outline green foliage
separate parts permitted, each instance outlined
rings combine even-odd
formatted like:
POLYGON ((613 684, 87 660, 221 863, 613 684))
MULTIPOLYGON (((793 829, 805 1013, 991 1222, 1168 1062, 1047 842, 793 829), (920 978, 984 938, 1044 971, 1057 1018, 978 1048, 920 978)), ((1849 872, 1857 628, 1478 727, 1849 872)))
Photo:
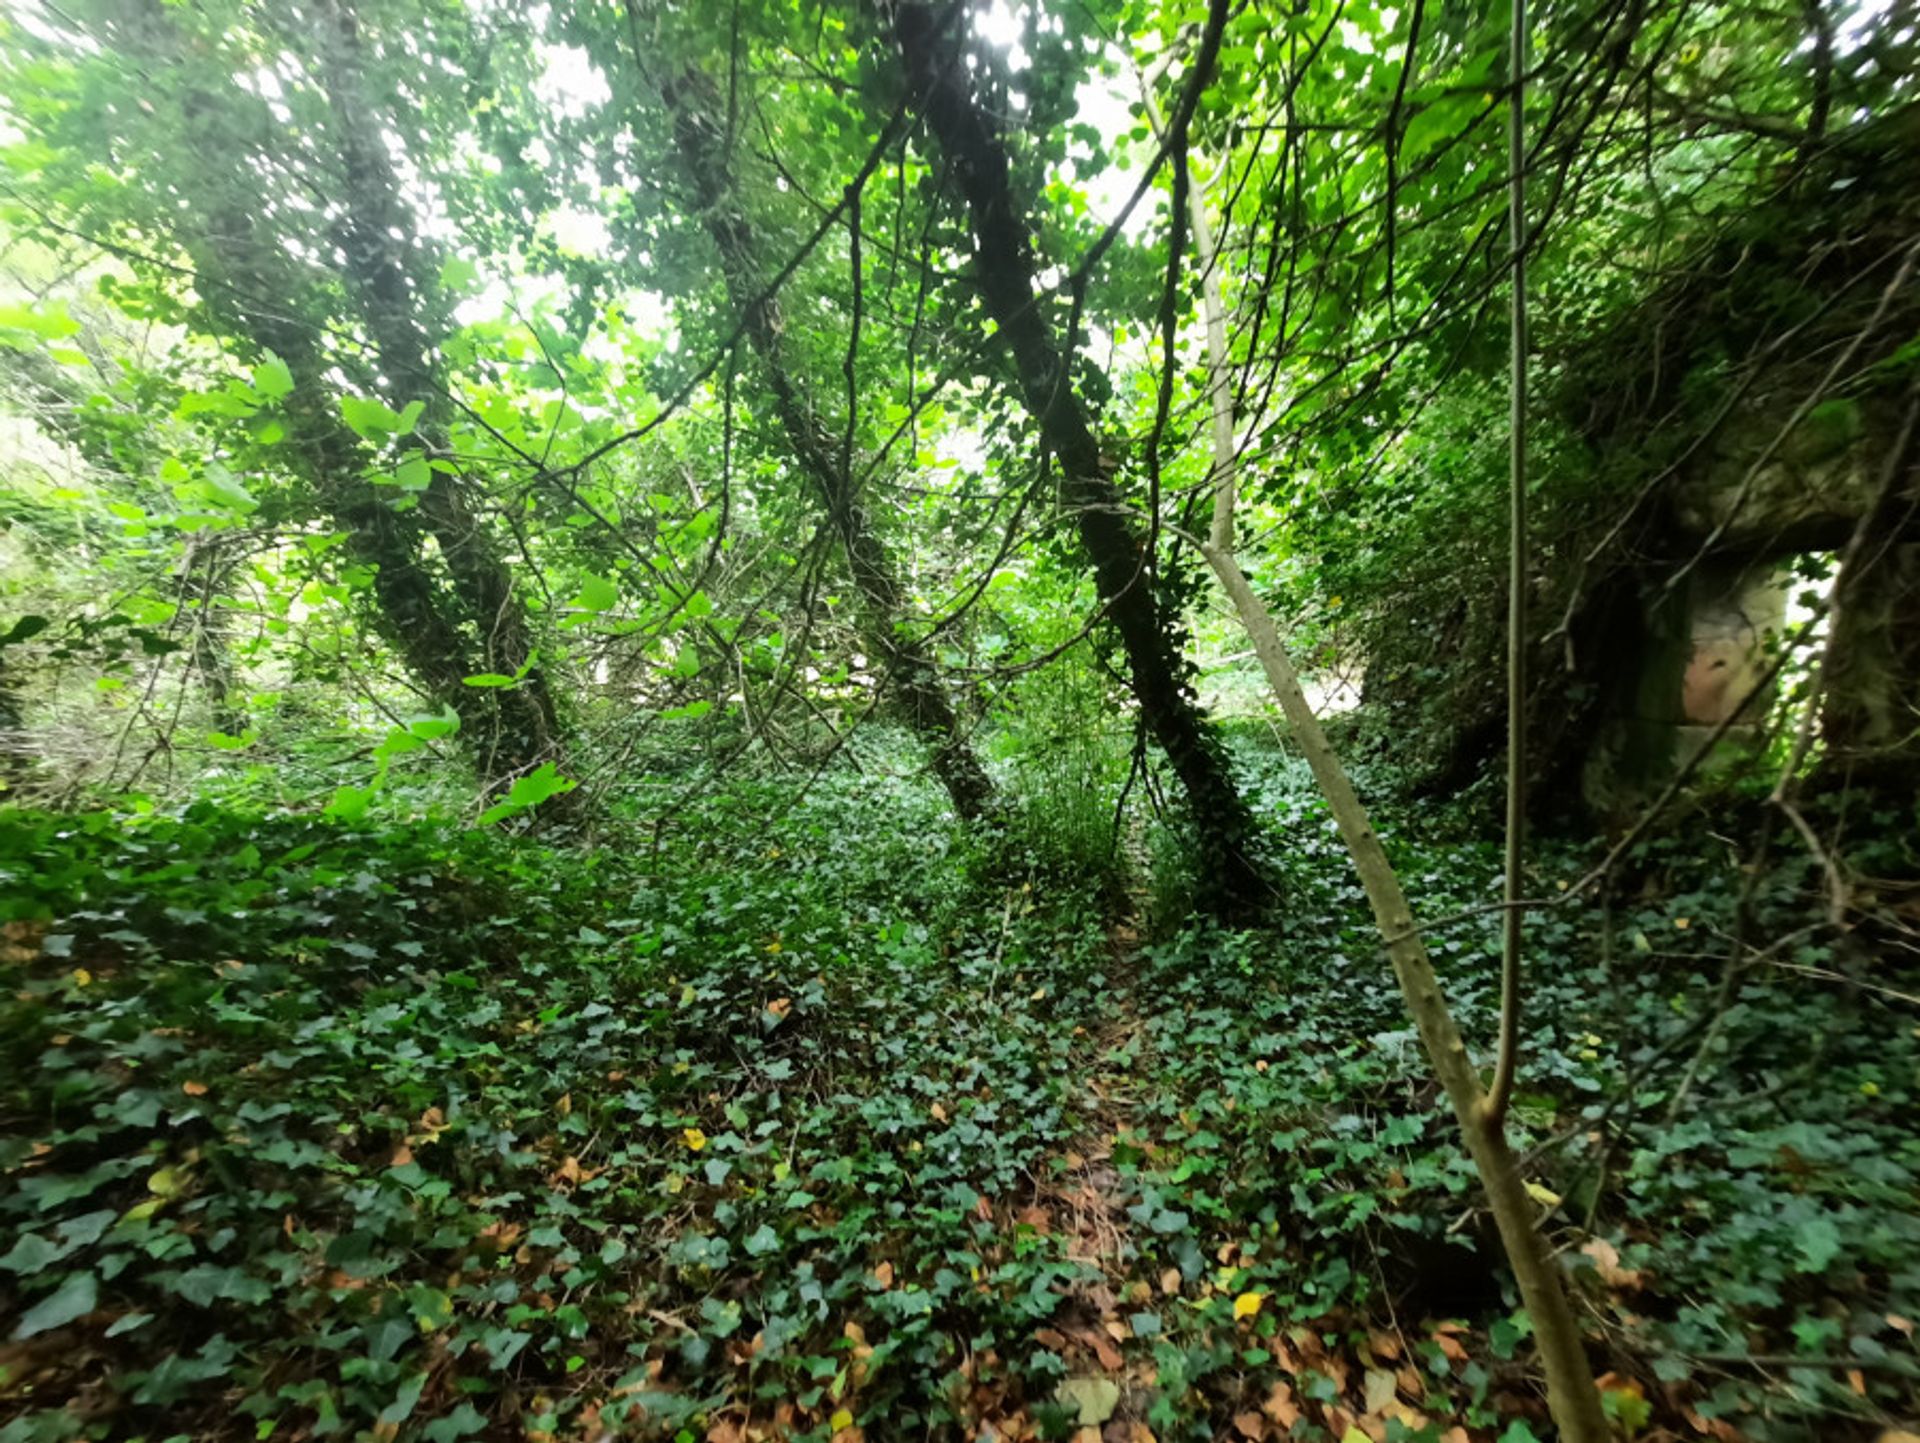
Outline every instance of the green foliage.
MULTIPOLYGON (((1100 933, 1077 903, 1021 904, 993 934, 971 933, 955 908, 899 889, 948 845, 936 830, 911 841, 894 830, 897 801, 834 787, 830 803, 791 816, 770 848, 755 819, 777 792, 715 800, 684 820, 709 838, 699 863, 678 846, 660 873, 608 851, 598 863, 427 825, 375 833, 196 808, 175 819, 8 817, 0 847, 11 884, 9 944, 38 955, 7 1008, 10 1208, 4 1258, 25 1308, 19 1337, 113 1336, 101 1383, 138 1415, 186 1417, 211 1386, 251 1419, 401 1425, 404 1435, 435 1437, 470 1405, 495 1411, 538 1379, 567 1417, 589 1404, 659 1426, 699 1413, 754 1336, 753 1377, 812 1408, 848 1388, 846 1322, 863 1322, 876 1346, 862 1357, 862 1404, 943 1414, 932 1380, 957 1361, 950 1339, 1025 1325, 1053 1310, 1050 1282, 1079 1275, 1054 1246, 1008 1248, 994 1210, 1069 1132, 1070 1018, 1095 1015, 1100 933), (650 1358, 667 1361, 668 1385, 638 1387, 650 1358)), ((57 1368, 31 1395, 53 1409, 78 1375, 57 1368)))
POLYGON ((1120 803, 1129 779, 1128 740, 1116 726, 1088 720, 1112 713, 1112 684, 1079 658, 1026 678, 1013 692, 1003 726, 992 735, 992 744, 1010 760, 1008 815, 1003 822, 1009 862, 1038 881, 1082 885, 1091 880, 1117 886, 1127 869, 1120 803))
MULTIPOLYGON (((62 1407, 81 1385, 151 1427, 392 1427, 400 1438, 456 1436, 465 1425, 702 1430, 750 1395, 787 1401, 820 1428, 840 1409, 941 1430, 969 1417, 951 1381, 968 1355, 1003 1360, 970 1375, 990 1408, 1042 1404, 1093 1363, 1071 1331, 1090 1307, 1161 1380, 1126 1405, 1166 1439, 1204 1438, 1280 1381, 1309 1409, 1340 1398, 1302 1358, 1335 1370, 1393 1303, 1432 1415, 1504 1428, 1502 1380, 1529 1347, 1474 1211, 1474 1181, 1427 1075, 1323 810, 1285 759, 1242 749, 1291 838, 1283 931, 1181 930, 1116 965, 1094 874, 1008 881, 1002 856, 951 836, 930 793, 836 769, 798 806, 781 786, 736 786, 693 803, 662 832, 583 852, 429 823, 369 829, 201 806, 154 816, 8 814, 0 824, 9 965, 0 1265, 33 1370, 15 1437, 70 1437, 86 1424, 62 1407), (1079 1191, 1098 1169, 1105 1232, 1081 1233, 1079 1191)), ((1793 971, 1750 970, 1696 1070, 1740 880, 1685 835, 1643 847, 1615 895, 1535 919, 1521 1133, 1542 1146, 1529 1179, 1606 1246, 1571 1252, 1590 1302, 1640 1353, 1645 1396, 1704 1357, 1808 1355, 1791 1394, 1736 1366, 1692 1403, 1780 1443, 1869 1404, 1896 1412, 1912 1394, 1896 1319, 1920 1304, 1913 1118, 1920 1048, 1898 1008, 1793 971), (1865 1401, 1824 1360, 1858 1358, 1865 1401)), ((1387 817, 1390 847, 1439 912, 1468 909, 1498 887, 1494 848, 1406 837, 1387 817)), ((1490 1031, 1496 918, 1482 914, 1434 938, 1468 1034, 1490 1031)), ((1786 934, 1819 884, 1797 861, 1769 875, 1757 919, 1786 934)), ((1557 847, 1536 861, 1542 887, 1579 872, 1589 855, 1557 847)), ((1811 939, 1780 961, 1823 974, 1840 960, 1811 939)))
MULTIPOLYGON (((448 0, 71 2, 0 21, 0 788, 38 806, 0 812, 1 1443, 116 1437, 639 1438, 1044 1436, 1140 1423, 1162 1439, 1541 1437, 1531 1320, 1517 1310, 1336 833, 1181 537, 1205 527, 1213 399, 1190 249, 1168 290, 1172 186, 1154 123, 1185 95, 1203 6, 960 6, 978 44, 962 71, 1002 134, 1062 373, 1038 377, 985 317, 959 166, 905 112, 898 52, 869 5, 483 6, 448 0), (1074 531, 1073 481, 1023 405, 1048 389, 1079 404, 1139 549, 1131 578, 1214 663, 1177 676, 1249 713, 1231 749, 1285 884, 1271 929, 1222 933, 1190 918, 1206 884, 1168 760, 1152 750, 1074 531), (937 693, 1003 793, 982 827, 962 830, 925 778, 947 722, 900 737, 916 683, 937 693), (679 125, 707 126, 728 172, 690 175, 679 125)), ((1792 484, 1890 453, 1916 357, 1911 289, 1882 289, 1912 241, 1914 50, 1906 9, 1539 6, 1530 86, 1536 715, 1548 839, 1530 855, 1527 995, 1515 1133, 1629 1438, 1724 1421, 1758 1443, 1796 1443, 1913 1416, 1920 1290, 1911 790, 1802 800, 1834 872, 1781 842, 1738 775, 1636 846, 1599 892, 1563 892, 1595 859, 1567 786, 1702 530, 1687 508, 1806 397, 1779 459, 1792 484)), ((1504 13, 1317 3, 1232 6, 1185 150, 1219 246, 1244 564, 1312 680, 1365 673, 1365 707, 1341 727, 1476 1053, 1492 1038, 1497 858, 1488 835, 1504 634, 1504 13)), ((1720 540, 1766 560, 1851 517, 1720 540)), ((1784 700, 1816 700, 1797 662, 1784 700)))

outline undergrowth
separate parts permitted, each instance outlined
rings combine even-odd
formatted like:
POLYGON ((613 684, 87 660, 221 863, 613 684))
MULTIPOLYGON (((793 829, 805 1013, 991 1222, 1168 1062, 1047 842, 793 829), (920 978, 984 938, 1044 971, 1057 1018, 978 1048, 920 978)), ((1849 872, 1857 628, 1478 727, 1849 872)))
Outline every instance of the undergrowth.
MULTIPOLYGON (((1290 762, 1243 755, 1277 831, 1286 909, 1273 928, 1234 934, 1183 924, 1133 949, 1106 881, 1025 839, 1032 866, 1008 868, 1006 839, 965 842, 925 789, 834 770, 797 804, 788 787, 740 785, 683 809, 664 838, 640 828, 586 850, 421 821, 370 828, 200 804, 168 816, 8 814, 0 824, 6 905, 0 1305, 18 1320, 0 1358, 5 1443, 88 1437, 644 1438, 1065 1436, 1091 1415, 1162 1438, 1545 1438, 1525 1326, 1330 822, 1290 762)), ((1521 1127, 1543 1223, 1561 1239, 1624 1437, 1669 1425, 1769 1441, 1860 1436, 1914 1409, 1920 1047, 1897 968, 1861 966, 1863 942, 1821 929, 1808 862, 1783 856, 1755 890, 1749 925, 1791 943, 1726 980, 1740 876, 1716 855, 1697 834, 1648 843, 1612 886, 1533 920, 1521 1127)), ((1425 916, 1466 913, 1498 893, 1490 845, 1396 836, 1391 845, 1425 916)), ((1490 1037, 1496 917, 1479 911, 1433 936, 1468 1035, 1490 1037)), ((1581 874, 1590 854, 1548 846, 1535 859, 1542 892, 1581 874)), ((1909 869, 1896 818, 1880 818, 1878 871, 1909 869)))

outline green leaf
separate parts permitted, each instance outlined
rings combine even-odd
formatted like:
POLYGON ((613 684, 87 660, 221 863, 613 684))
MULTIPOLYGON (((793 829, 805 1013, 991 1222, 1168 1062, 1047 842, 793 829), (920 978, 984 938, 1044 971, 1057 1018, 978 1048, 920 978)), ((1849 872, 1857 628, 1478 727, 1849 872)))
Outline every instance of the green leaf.
POLYGON ((1419 112, 1407 125, 1403 133, 1400 155, 1401 165, 1410 167, 1430 152, 1462 133, 1486 107, 1480 97, 1468 94, 1452 96, 1438 101, 1419 112))
POLYGON ((428 1376, 425 1370, 412 1375, 401 1383, 393 1401, 379 1413, 378 1421, 383 1424, 397 1425, 406 1421, 412 1414, 423 1392, 428 1376))
POLYGON ((440 714, 419 715, 405 719, 406 730, 412 735, 424 741, 440 740, 458 733, 460 725, 459 716, 449 710, 440 714))
POLYGON ((432 483, 433 475, 432 468, 425 457, 417 453, 405 458, 392 472, 393 482, 403 491, 416 494, 427 490, 432 483))
POLYGON ((1796 1236, 1801 1256, 1796 1269, 1804 1273, 1815 1273, 1824 1271, 1841 1250, 1841 1237, 1835 1222, 1828 1216, 1820 1215, 1808 1219, 1800 1225, 1796 1236))
POLYGON ((425 1426, 423 1434, 428 1443, 453 1443, 457 1439, 481 1431, 486 1425, 486 1418, 476 1411, 471 1403, 463 1401, 452 1413, 434 1420, 425 1426))
POLYGON ((613 582, 599 576, 589 575, 582 580, 580 591, 571 604, 578 609, 598 613, 612 609, 618 602, 618 590, 613 582))
POLYGON ((24 1275, 36 1274, 64 1256, 68 1250, 35 1233, 25 1232, 20 1234, 10 1252, 0 1260, 0 1268, 24 1275))
POLYGON ((0 647, 24 642, 46 630, 51 624, 45 616, 34 614, 28 614, 17 619, 4 635, 0 635, 0 647))
POLYGON ((60 1287, 29 1310, 22 1316, 12 1335, 15 1340, 23 1340, 65 1325, 93 1311, 97 1305, 98 1281, 93 1272, 76 1272, 68 1274, 60 1287))
POLYGON ((325 815, 348 823, 358 822, 364 818, 377 792, 377 787, 342 785, 323 811, 325 815))
POLYGON ((345 396, 340 398, 340 409, 346 424, 363 440, 373 443, 381 443, 402 431, 401 417, 383 402, 375 398, 345 396))
POLYGON ((439 279, 442 287, 451 292, 465 292, 479 277, 478 267, 471 261, 461 256, 449 256, 442 264, 439 279))
POLYGON ((221 508, 250 513, 259 508, 259 503, 219 462, 208 460, 202 487, 207 500, 221 508))
POLYGON ((528 810, 553 797, 572 790, 578 785, 577 781, 560 776, 553 763, 544 763, 533 772, 516 780, 504 800, 483 812, 479 819, 480 825, 488 825, 528 810))
POLYGON ((748 1255, 756 1257, 764 1256, 778 1251, 781 1246, 779 1236, 770 1225, 763 1224, 743 1242, 743 1248, 748 1255))
POLYGON ((68 313, 66 301, 62 300, 37 308, 18 304, 0 304, 0 330, 12 330, 23 331, 47 341, 61 340, 76 333, 82 328, 68 313))
POLYGON ((286 363, 270 352, 266 359, 252 369, 251 378, 255 391, 268 400, 278 400, 290 394, 294 388, 294 379, 286 363))
POLYGON ((1423 1121, 1417 1117, 1398 1116, 1391 1119, 1383 1129, 1380 1139, 1383 1144, 1391 1146, 1404 1146, 1419 1140, 1423 1131, 1423 1121))

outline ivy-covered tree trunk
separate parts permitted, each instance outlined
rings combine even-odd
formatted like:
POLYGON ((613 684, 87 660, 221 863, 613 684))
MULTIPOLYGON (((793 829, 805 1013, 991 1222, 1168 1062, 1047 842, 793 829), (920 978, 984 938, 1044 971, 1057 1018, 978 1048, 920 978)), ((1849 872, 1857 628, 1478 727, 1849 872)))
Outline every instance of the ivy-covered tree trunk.
POLYGON ((720 107, 705 76, 690 68, 660 87, 671 117, 674 144, 698 205, 701 221, 718 250, 730 297, 744 313, 747 337, 759 362, 794 459, 813 486, 842 546, 862 604, 864 640, 882 661, 887 684, 910 724, 932 747, 932 766, 962 818, 976 819, 991 809, 995 789, 964 732, 930 649, 907 631, 904 590, 894 560, 873 525, 841 448, 796 385, 780 341, 783 328, 777 298, 760 294, 763 284, 751 225, 735 196, 720 133, 710 118, 720 107))
MULTIPOLYGON (((524 617, 504 562, 451 479, 439 474, 413 510, 399 510, 369 479, 371 457, 340 414, 336 358, 321 341, 333 321, 310 264, 297 263, 281 245, 270 218, 248 204, 244 157, 271 152, 281 137, 245 130, 249 119, 222 95, 192 81, 192 48, 164 6, 150 2, 128 8, 121 29, 132 49, 172 85, 182 122, 181 147, 200 159, 180 171, 176 186, 181 208, 167 223, 192 267, 202 315, 244 353, 275 355, 286 367, 294 385, 281 403, 291 466, 307 480, 320 507, 347 537, 347 555, 370 574, 376 626, 428 698, 457 715, 484 785, 495 790, 559 751, 551 697, 531 670, 515 688, 471 688, 465 677, 490 671, 518 675, 531 654, 524 617), (449 580, 443 580, 429 557, 429 537, 441 555, 449 580), (213 160, 241 156, 237 169, 213 160)), ((424 329, 416 346, 403 345, 391 307, 414 294, 416 281, 403 272, 373 274, 351 248, 383 231, 395 245, 419 228, 402 207, 390 163, 373 170, 364 156, 380 144, 375 113, 345 96, 344 140, 330 132, 341 174, 342 247, 352 274, 342 277, 361 310, 382 376, 393 386, 443 397, 431 384, 424 329)), ((319 37, 325 47, 351 35, 351 19, 334 10, 345 30, 319 37)))
POLYGON ((942 13, 924 5, 902 4, 894 15, 894 33, 906 66, 911 98, 950 162, 968 204, 974 241, 976 281, 1016 367, 1023 400, 1065 473, 1064 495, 1091 563, 1108 618, 1121 636, 1129 662, 1131 686, 1146 724, 1182 783, 1205 866, 1204 889, 1215 910, 1245 914, 1262 904, 1272 887, 1253 855, 1254 822, 1185 676, 1175 636, 1150 587, 1146 541, 1133 528, 1112 477, 1113 464, 1102 452, 1035 292, 1035 258, 1013 191, 1009 154, 995 127, 970 88, 971 72, 944 34, 942 13))
POLYGON ((346 279, 363 317, 380 370, 394 391, 389 400, 401 406, 417 400, 425 406, 413 436, 421 453, 438 464, 419 498, 419 512, 447 567, 460 623, 478 643, 477 672, 519 677, 513 687, 491 688, 484 733, 472 738, 488 778, 512 777, 562 755, 562 731, 555 699, 538 661, 525 608, 513 584, 512 572, 487 525, 469 504, 466 481, 449 467, 448 425, 452 418, 448 389, 434 357, 435 336, 444 329, 437 260, 419 237, 419 217, 408 211, 377 124, 378 113, 362 82, 358 25, 349 6, 329 3, 323 70, 344 185, 339 237, 346 279))

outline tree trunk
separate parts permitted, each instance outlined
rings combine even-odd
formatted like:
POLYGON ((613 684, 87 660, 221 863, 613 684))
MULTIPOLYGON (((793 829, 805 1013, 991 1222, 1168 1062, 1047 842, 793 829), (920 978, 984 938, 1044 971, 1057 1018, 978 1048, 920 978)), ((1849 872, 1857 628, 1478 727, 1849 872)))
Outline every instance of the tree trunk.
POLYGON ((660 88, 671 117, 674 142, 706 230, 717 247, 731 300, 745 315, 747 337, 761 365, 793 457, 814 488, 842 546, 862 604, 864 640, 882 661, 886 681, 912 727, 932 746, 932 765, 960 816, 972 821, 990 811, 995 789, 964 733, 928 646, 907 632, 905 597, 897 569, 861 501, 859 485, 834 439, 794 382, 781 348, 782 321, 776 298, 760 299, 763 281, 750 225, 733 192, 720 133, 709 117, 720 108, 706 77, 690 68, 660 88))
MULTIPOLYGON (((344 209, 339 231, 348 284, 364 318, 380 369, 396 391, 388 398, 397 408, 417 399, 425 406, 413 436, 423 457, 445 457, 452 410, 444 377, 433 358, 434 338, 445 327, 438 298, 438 262, 418 238, 419 218, 408 212, 376 122, 379 113, 364 90, 357 22, 350 8, 326 1, 333 28, 325 46, 323 72, 343 176, 344 209)), ((445 560, 463 626, 472 629, 479 646, 478 671, 523 677, 513 688, 494 688, 486 733, 472 738, 489 780, 510 778, 562 755, 561 729, 554 697, 537 660, 525 609, 513 586, 511 570, 484 522, 472 512, 460 477, 437 469, 419 499, 419 513, 445 560)))
POLYGON ((1533 1326, 1547 1383, 1549 1405, 1565 1443, 1604 1443, 1610 1434, 1562 1278, 1545 1239, 1534 1227, 1535 1212, 1501 1119, 1488 1107, 1488 1096, 1448 1007, 1404 893, 1367 814, 1302 691, 1275 624, 1229 552, 1202 542, 1200 547, 1248 631, 1274 693, 1339 826, 1387 947, 1389 958, 1433 1068, 1452 1105, 1533 1326))
POLYGON ((1204 889, 1215 910, 1247 916, 1266 902, 1272 886, 1253 857, 1254 821, 1183 673, 1183 660, 1149 583, 1145 540, 1135 533, 1112 477, 1113 464, 1102 453, 1034 289, 1035 260, 1026 229, 1015 207, 1007 150, 969 87, 969 70, 941 35, 941 14, 921 4, 902 4, 893 21, 914 102, 953 166, 968 204, 974 240, 977 282, 1015 364, 1023 399, 1065 474, 1064 499, 1073 510, 1106 610, 1127 651, 1132 688, 1147 726, 1183 785, 1205 868, 1204 889))
MULTIPOLYGON (((1455 1113, 1531 1320, 1547 1380, 1549 1405, 1566 1443, 1605 1443, 1609 1431, 1566 1290, 1547 1241, 1534 1226, 1534 1208, 1505 1130, 1504 1107, 1484 1088, 1449 1009, 1402 887, 1360 799, 1306 699, 1274 619, 1248 583, 1233 553, 1237 455, 1223 295, 1213 277, 1217 258, 1202 194, 1190 188, 1196 261, 1203 274, 1202 305, 1208 332, 1209 387, 1212 399, 1212 480, 1216 502, 1208 541, 1195 540, 1247 631, 1273 692, 1336 820, 1371 906, 1410 1014, 1455 1113)), ((1511 1066, 1512 1051, 1503 1045, 1502 1058, 1511 1066)))
MULTIPOLYGON (((347 555, 370 572, 376 627, 432 701, 456 713, 484 784, 492 791, 555 751, 551 698, 532 674, 517 688, 469 688, 465 676, 494 670, 516 675, 529 655, 524 618, 505 566, 449 479, 439 476, 415 511, 398 511, 367 478, 369 458, 339 413, 334 359, 320 342, 331 319, 310 271, 294 262, 262 212, 235 199, 247 191, 242 172, 262 161, 283 138, 262 128, 249 135, 225 96, 190 87, 181 94, 181 133, 164 141, 197 157, 180 171, 179 210, 169 207, 160 220, 189 259, 210 332, 238 341, 242 352, 273 353, 287 366, 295 387, 281 403, 288 431, 282 452, 311 485, 322 508, 347 538, 347 555), (443 583, 425 553, 428 534, 439 544, 452 584, 443 583)), ((165 5, 149 0, 128 9, 122 29, 143 61, 168 69, 183 66, 183 39, 165 5)), ((362 173, 370 193, 348 196, 348 229, 366 224, 363 206, 384 207, 385 221, 407 236, 418 229, 400 209, 390 165, 382 176, 362 173)), ((427 353, 423 330, 418 348, 379 357, 390 381, 415 384, 427 353)), ((377 351, 393 338, 388 317, 367 304, 366 325, 377 351)), ((379 141, 363 110, 348 118, 362 148, 379 141)), ((390 297, 406 295, 409 279, 379 276, 390 297)), ((357 302, 365 272, 342 277, 357 302)))

